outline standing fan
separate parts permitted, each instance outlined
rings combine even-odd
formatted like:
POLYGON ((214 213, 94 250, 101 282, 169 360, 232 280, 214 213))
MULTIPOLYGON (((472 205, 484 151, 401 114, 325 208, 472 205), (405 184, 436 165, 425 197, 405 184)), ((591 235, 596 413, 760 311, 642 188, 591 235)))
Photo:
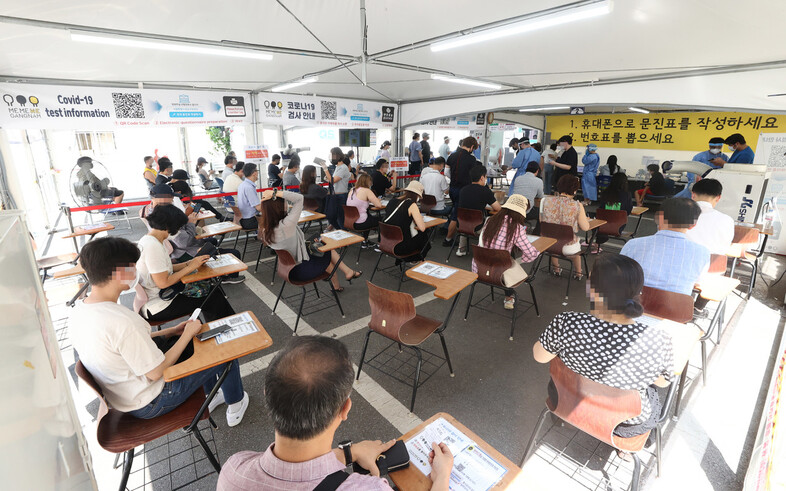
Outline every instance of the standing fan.
POLYGON ((109 190, 110 180, 108 171, 102 163, 89 157, 81 157, 71 171, 69 179, 71 196, 74 202, 80 206, 91 206, 103 204, 103 200, 109 190))

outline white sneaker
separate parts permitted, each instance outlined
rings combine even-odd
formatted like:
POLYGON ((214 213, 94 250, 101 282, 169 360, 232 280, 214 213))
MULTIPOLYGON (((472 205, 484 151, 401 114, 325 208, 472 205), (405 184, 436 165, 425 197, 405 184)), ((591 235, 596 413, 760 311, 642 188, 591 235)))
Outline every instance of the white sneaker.
POLYGON ((217 407, 225 403, 225 399, 224 397, 223 390, 219 389, 212 401, 209 403, 208 409, 210 413, 214 412, 217 407))
POLYGON ((244 392, 244 395, 242 401, 240 401, 240 408, 235 411, 231 411, 231 408, 228 409, 226 414, 227 422, 228 426, 233 427, 237 425, 241 422, 246 411, 249 405, 249 396, 247 392, 244 392))
POLYGON ((465 256, 467 255, 467 251, 465 250, 458 249, 456 253, 456 256, 460 257, 465 256))

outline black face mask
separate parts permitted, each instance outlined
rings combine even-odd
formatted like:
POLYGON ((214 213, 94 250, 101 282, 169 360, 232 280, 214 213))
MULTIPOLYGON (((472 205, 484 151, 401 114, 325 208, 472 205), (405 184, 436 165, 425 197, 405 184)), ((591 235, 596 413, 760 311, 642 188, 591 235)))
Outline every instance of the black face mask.
POLYGON ((338 159, 331 159, 330 161, 332 165, 337 165, 339 161, 338 159))

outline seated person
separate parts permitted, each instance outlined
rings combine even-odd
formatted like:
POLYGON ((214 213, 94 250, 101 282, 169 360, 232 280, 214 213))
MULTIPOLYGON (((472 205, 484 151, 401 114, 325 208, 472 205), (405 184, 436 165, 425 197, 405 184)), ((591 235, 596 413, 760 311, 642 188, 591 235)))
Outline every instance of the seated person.
MULTIPOLYGON (((340 341, 322 336, 300 336, 294 338, 273 359, 265 374, 264 393, 275 431, 275 440, 264 452, 244 451, 231 456, 223 466, 217 484, 217 491, 268 490, 314 490, 333 473, 342 473, 351 460, 369 471, 369 475, 358 473, 347 474, 342 484, 327 489, 350 490, 392 490, 386 480, 380 477, 376 462, 381 453, 392 447, 396 440, 382 441, 341 442, 344 448, 332 448, 335 432, 347 418, 352 405, 351 397, 354 373, 347 348, 340 341)), ((433 442, 430 456, 432 491, 447 491, 454 458, 446 445, 433 442)))
POLYGON ((690 295, 696 282, 708 269, 710 261, 710 252, 706 247, 689 240, 686 233, 695 226, 702 210, 696 202, 683 198, 673 198, 664 201, 660 211, 655 215, 659 230, 655 235, 629 240, 622 249, 621 254, 632 258, 640 264, 644 271, 644 285, 650 287, 672 292, 690 295))
MULTIPOLYGON (((240 161, 236 163, 234 172, 228 176, 223 185, 223 193, 237 193, 238 189, 244 178, 243 171, 244 162, 240 161)), ((234 196, 224 196, 225 203, 234 206, 236 202, 234 196)))
MULTIPOLYGON (((366 231, 377 227, 379 220, 376 216, 372 216, 367 212, 370 205, 380 208, 383 206, 380 200, 370 188, 371 184, 371 177, 366 174, 361 174, 356 181, 355 186, 348 192, 347 206, 353 206, 358 209, 359 217, 354 226, 355 230, 360 231, 366 231)), ((366 240, 365 246, 369 246, 366 240)))
MULTIPOLYGON (((141 419, 151 419, 162 415, 176 408, 202 387, 207 395, 226 366, 219 365, 171 382, 163 382, 164 370, 193 354, 191 340, 202 329, 200 320, 189 321, 152 333, 150 325, 140 316, 119 303, 119 294, 135 286, 137 275, 134 264, 142 261, 138 247, 126 239, 115 237, 102 237, 89 242, 81 249, 81 261, 91 285, 90 294, 76 305, 69 319, 71 341, 81 361, 98 383, 111 407, 141 419)), ((235 426, 240 423, 249 404, 249 395, 244 392, 238 362, 233 360, 227 377, 209 407, 211 414, 218 405, 225 402, 229 404, 226 415, 228 426, 235 426)))
MULTIPOLYGON (((662 403, 656 387, 667 387, 674 376, 674 354, 670 336, 662 330, 634 321, 644 313, 639 298, 644 278, 642 268, 631 258, 614 254, 603 254, 594 262, 589 282, 590 313, 578 312, 562 312, 552 320, 533 347, 534 359, 541 363, 549 363, 556 355, 571 370, 596 382, 623 390, 638 390, 641 397, 641 414, 616 426, 613 433, 618 436, 627 438, 646 433, 656 426, 662 403)), ((558 396, 551 381, 548 388, 551 400, 556 403, 558 396)))
POLYGON ((194 193, 188 183, 189 177, 186 171, 182 169, 179 169, 173 172, 172 177, 169 183, 174 192, 178 193, 182 198, 186 198, 190 202, 192 206, 197 203, 201 204, 201 208, 214 213, 217 220, 220 221, 224 221, 225 217, 214 207, 207 200, 199 199, 194 199, 194 193))
MULTIPOLYGON (((306 245, 304 233, 298 224, 303 206, 304 196, 298 193, 275 189, 263 191, 261 206, 262 212, 262 221, 260 227, 260 234, 262 242, 273 250, 286 250, 292 257, 297 265, 290 271, 289 278, 296 281, 307 281, 320 275, 339 261, 339 256, 336 250, 321 256, 311 256, 306 245), (292 206, 287 213, 287 201, 292 206)), ((341 261, 339 268, 349 282, 362 275, 362 271, 356 272, 341 261)), ((331 278, 332 287, 337 293, 345 290, 340 285, 337 274, 331 278)))
POLYGON ((648 164, 647 169, 651 177, 649 181, 643 189, 636 190, 635 195, 637 206, 642 206, 645 195, 661 196, 665 196, 666 192, 665 178, 661 173, 658 164, 648 164))
POLYGON ((216 173, 211 168, 208 172, 203 166, 209 162, 203 157, 199 157, 196 166, 196 172, 200 179, 202 185, 204 189, 218 189, 219 187, 217 183, 212 180, 212 176, 216 173))
MULTIPOLYGON (((577 254, 581 253, 581 244, 577 234, 579 230, 585 231, 589 230, 589 222, 583 204, 575 199, 575 195, 580 185, 578 177, 570 174, 563 174, 556 183, 555 195, 544 197, 541 202, 540 213, 540 222, 571 226, 574 234, 573 240, 564 245, 562 249, 563 256, 569 257, 573 264, 574 278, 578 280, 583 279, 581 256, 577 254)), ((561 276, 562 271, 557 257, 551 256, 551 272, 556 276, 561 276)))
POLYGON ((533 161, 527 164, 526 172, 515 180, 509 191, 508 196, 515 194, 524 196, 528 200, 529 206, 528 212, 526 218, 529 220, 537 220, 539 216, 539 209, 534 206, 535 200, 544 196, 544 185, 543 181, 540 177, 541 168, 539 162, 533 161))
POLYGON ((396 188, 397 173, 394 171, 389 173, 389 164, 387 160, 380 158, 375 165, 375 169, 371 175, 372 182, 371 189, 376 196, 383 196, 388 192, 393 192, 396 188))
MULTIPOLYGON (((626 175, 620 171, 611 176, 610 185, 598 196, 599 200, 599 208, 608 210, 625 211, 629 216, 632 211, 633 206, 630 192, 628 190, 628 180, 626 175)), ((596 244, 600 245, 608 241, 609 237, 607 234, 598 233, 596 237, 596 244)), ((619 229, 620 234, 624 230, 626 225, 623 224, 619 229)))
POLYGON ((169 182, 174 171, 172 161, 167 157, 161 157, 158 161, 159 172, 155 180, 155 184, 166 184, 169 182))
POLYGON ((437 157, 425 168, 421 172, 420 181, 424 188, 424 193, 435 197, 436 204, 429 214, 433 216, 449 216, 451 211, 451 206, 445 204, 445 197, 449 191, 449 186, 446 178, 443 174, 445 166, 445 159, 442 157, 437 157))
POLYGON ((139 240, 138 245, 142 252, 136 266, 140 276, 139 281, 149 299, 141 310, 142 316, 151 321, 168 320, 191 314, 196 308, 201 307, 205 320, 211 321, 235 314, 224 295, 211 295, 206 302, 204 297, 206 293, 198 282, 188 286, 181 283, 181 279, 199 268, 209 259, 209 255, 202 255, 194 258, 185 263, 173 264, 164 242, 171 235, 175 235, 188 221, 187 216, 173 205, 164 204, 156 206, 147 217, 147 221, 151 228, 150 232, 139 240))
POLYGON ((157 172, 153 167, 155 162, 154 157, 150 156, 145 156, 144 159, 145 167, 143 173, 143 178, 144 178, 149 191, 150 191, 155 184, 157 172))
POLYGON ((258 228, 257 216, 261 211, 260 199, 256 189, 256 184, 259 174, 256 164, 250 163, 246 163, 243 168, 243 172, 245 179, 239 186, 236 201, 236 205, 242 215, 239 224, 246 230, 254 230, 258 228))
POLYGON ((386 217, 383 223, 399 227, 402 232, 403 240, 395 246, 394 253, 399 256, 405 256, 407 261, 422 260, 430 248, 428 240, 428 234, 425 233, 426 227, 418 206, 418 202, 423 194, 423 185, 417 181, 411 181, 400 197, 391 199, 386 207, 386 217), (413 223, 417 232, 412 236, 412 227, 413 223))
MULTIPOLYGON (((522 252, 522 262, 532 262, 538 257, 539 253, 531 244, 527 238, 526 231, 525 218, 528 206, 527 199, 518 193, 510 196, 502 206, 500 211, 487 220, 481 233, 479 244, 483 247, 491 249, 505 250, 512 253, 514 247, 522 252)), ((505 289, 504 309, 515 309, 513 289, 505 289)), ((473 258, 472 271, 477 274, 477 266, 473 258)))
POLYGON ((316 183, 316 166, 312 165, 307 165, 302 172, 300 187, 300 193, 307 199, 312 199, 316 201, 318 205, 316 211, 322 213, 324 212, 324 201, 329 192, 327 188, 316 183))
POLYGON ((279 154, 275 154, 272 158, 267 170, 268 178, 268 187, 280 187, 282 183, 283 179, 283 173, 281 169, 281 158, 279 154))
MULTIPOLYGON (((470 170, 469 175, 472 183, 461 189, 459 196, 458 208, 477 210, 485 212, 488 206, 494 211, 500 211, 501 205, 497 201, 493 191, 487 185, 487 170, 485 166, 479 165, 475 165, 470 170)), ((462 234, 459 238, 458 249, 456 253, 457 256, 466 256, 468 249, 468 238, 462 234)), ((481 224, 476 231, 477 233, 483 225, 481 224)))
POLYGON ((300 158, 297 154, 292 156, 288 163, 287 170, 283 172, 282 181, 282 185, 285 189, 289 190, 290 187, 299 186, 300 182, 297 177, 297 173, 300 167, 300 158))

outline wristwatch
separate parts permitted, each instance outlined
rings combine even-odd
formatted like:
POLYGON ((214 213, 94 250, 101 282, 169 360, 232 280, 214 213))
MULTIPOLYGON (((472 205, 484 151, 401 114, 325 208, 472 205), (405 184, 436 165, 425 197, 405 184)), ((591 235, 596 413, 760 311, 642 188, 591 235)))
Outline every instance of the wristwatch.
POLYGON ((345 460, 346 465, 349 466, 353 463, 353 459, 351 450, 352 440, 346 440, 338 443, 338 448, 342 450, 344 454, 345 460))

